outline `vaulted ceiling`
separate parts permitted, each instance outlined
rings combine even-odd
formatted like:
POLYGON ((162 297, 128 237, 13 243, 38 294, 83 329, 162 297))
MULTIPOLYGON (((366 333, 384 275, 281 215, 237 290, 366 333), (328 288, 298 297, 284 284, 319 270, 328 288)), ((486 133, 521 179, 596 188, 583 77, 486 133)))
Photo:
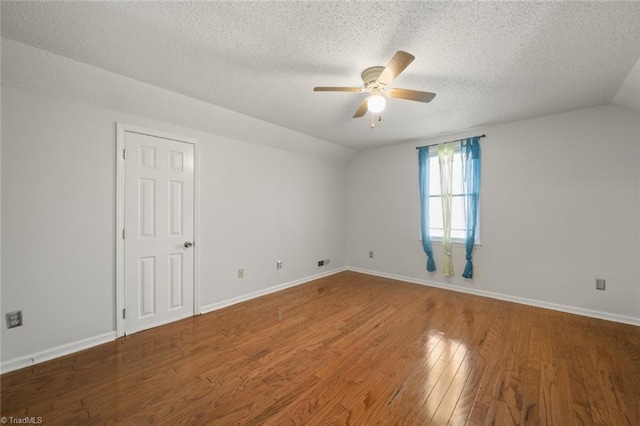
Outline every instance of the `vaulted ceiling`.
POLYGON ((16 41, 192 97, 349 148, 358 149, 429 137, 486 125, 610 103, 616 98, 637 102, 640 49, 640 2, 367 2, 304 1, 143 2, 2 2, 2 37, 16 41), (313 93, 314 86, 361 86, 361 72, 369 66, 386 65, 397 50, 411 52, 416 58, 391 86, 438 93, 430 104, 389 98, 380 123, 370 130, 371 117, 351 118, 366 93, 313 93))

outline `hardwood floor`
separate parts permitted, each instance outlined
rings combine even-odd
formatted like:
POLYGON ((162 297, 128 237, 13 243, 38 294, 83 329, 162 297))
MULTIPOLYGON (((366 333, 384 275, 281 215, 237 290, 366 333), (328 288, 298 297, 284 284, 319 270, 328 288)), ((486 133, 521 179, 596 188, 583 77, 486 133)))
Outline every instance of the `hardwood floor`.
POLYGON ((204 315, 140 333, 91 349, 1 376, 2 416, 41 417, 44 424, 312 424, 503 425, 520 424, 571 425, 640 425, 640 328, 349 272, 346 272, 204 315))

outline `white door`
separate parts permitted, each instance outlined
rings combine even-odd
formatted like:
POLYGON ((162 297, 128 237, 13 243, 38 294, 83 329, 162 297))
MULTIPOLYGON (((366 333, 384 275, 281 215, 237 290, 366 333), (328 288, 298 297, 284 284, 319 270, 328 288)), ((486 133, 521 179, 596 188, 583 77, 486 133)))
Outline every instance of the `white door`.
POLYGON ((126 154, 124 165, 124 332, 128 334, 171 322, 194 315, 194 215, 195 211, 194 188, 194 144, 133 132, 127 130, 124 134, 124 146, 126 154))

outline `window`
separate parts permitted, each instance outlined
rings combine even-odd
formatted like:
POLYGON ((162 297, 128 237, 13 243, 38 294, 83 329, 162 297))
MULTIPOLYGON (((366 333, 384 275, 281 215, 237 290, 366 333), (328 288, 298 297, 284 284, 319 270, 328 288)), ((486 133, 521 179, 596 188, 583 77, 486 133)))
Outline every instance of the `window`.
MULTIPOLYGON (((466 232, 462 164, 462 156, 459 143, 455 149, 453 160, 453 164, 451 227, 451 238, 453 242, 464 243, 466 236, 466 232)), ((429 154, 429 227, 431 239, 435 241, 441 241, 443 236, 443 225, 439 162, 437 150, 433 148, 429 154)), ((477 245, 479 241, 477 229, 475 241, 477 245)))
POLYGON ((469 279, 473 277, 473 265, 472 261, 474 246, 478 241, 478 202, 480 191, 480 167, 481 153, 479 140, 483 135, 456 141, 446 142, 437 146, 429 145, 418 148, 419 187, 421 212, 420 216, 423 248, 427 256, 427 271, 432 272, 436 271, 431 243, 432 237, 441 239, 444 253, 443 274, 446 277, 454 275, 451 248, 452 240, 465 243, 466 263, 462 276, 469 279), (440 178, 441 166, 447 181, 442 183, 440 178), (445 184, 445 189, 441 189, 441 183, 445 184), (443 208, 442 201, 447 201, 443 208))

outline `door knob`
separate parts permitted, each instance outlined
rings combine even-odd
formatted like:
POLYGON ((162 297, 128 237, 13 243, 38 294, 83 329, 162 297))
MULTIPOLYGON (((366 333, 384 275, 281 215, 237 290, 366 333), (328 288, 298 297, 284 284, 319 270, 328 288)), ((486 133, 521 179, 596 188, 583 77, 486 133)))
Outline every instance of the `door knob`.
POLYGON ((184 247, 187 248, 189 248, 193 246, 193 243, 188 241, 184 243, 184 247))

